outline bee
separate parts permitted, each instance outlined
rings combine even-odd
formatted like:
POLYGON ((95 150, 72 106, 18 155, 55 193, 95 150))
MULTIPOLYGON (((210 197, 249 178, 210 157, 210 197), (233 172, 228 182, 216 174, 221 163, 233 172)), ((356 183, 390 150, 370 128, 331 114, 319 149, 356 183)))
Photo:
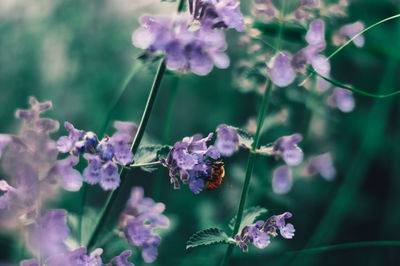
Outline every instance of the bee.
POLYGON ((222 181, 222 180, 225 175, 224 163, 221 161, 217 161, 219 162, 214 162, 210 163, 211 167, 211 171, 210 175, 206 179, 208 182, 206 186, 206 189, 214 189, 218 188, 221 185, 222 181))

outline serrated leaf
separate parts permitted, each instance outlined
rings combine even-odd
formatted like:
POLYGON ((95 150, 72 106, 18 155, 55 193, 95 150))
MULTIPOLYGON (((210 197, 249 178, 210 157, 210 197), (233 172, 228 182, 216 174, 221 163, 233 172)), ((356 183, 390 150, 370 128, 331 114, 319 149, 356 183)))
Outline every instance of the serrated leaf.
MULTIPOLYGON (((242 219, 238 232, 241 232, 244 227, 248 225, 250 225, 254 223, 258 217, 266 213, 267 213, 268 210, 264 208, 259 206, 255 206, 244 210, 242 219)), ((232 231, 234 228, 234 226, 236 222, 236 216, 230 221, 229 226, 229 227, 232 231)))
POLYGON ((236 131, 238 135, 239 139, 239 145, 243 147, 248 148, 250 149, 252 145, 254 140, 252 135, 250 133, 243 129, 239 128, 235 128, 236 131))
POLYGON ((215 244, 229 244, 228 235, 220 229, 216 228, 211 228, 203 230, 202 230, 192 235, 189 239, 186 244, 186 249, 193 248, 199 246, 203 246, 215 244))
MULTIPOLYGON (((148 146, 140 147, 137 151, 134 158, 134 163, 137 164, 145 164, 158 161, 161 158, 165 158, 168 154, 171 149, 171 146, 163 145, 150 145, 152 146, 148 146)), ((141 169, 148 172, 151 172, 157 169, 157 166, 142 166, 141 169)))

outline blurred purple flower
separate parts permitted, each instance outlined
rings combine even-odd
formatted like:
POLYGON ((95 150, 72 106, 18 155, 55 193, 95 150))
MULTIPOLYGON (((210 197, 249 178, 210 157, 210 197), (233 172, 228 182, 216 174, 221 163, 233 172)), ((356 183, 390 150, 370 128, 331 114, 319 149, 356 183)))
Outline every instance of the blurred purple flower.
POLYGON ((12 136, 7 134, 0 134, 0 158, 1 158, 3 150, 12 140, 12 136))
POLYGON ((270 67, 269 72, 269 76, 272 82, 276 85, 280 87, 285 87, 291 84, 294 80, 296 76, 296 73, 293 68, 291 62, 291 55, 287 52, 278 52, 271 60, 269 64, 270 67))
POLYGON ((132 255, 132 251, 130 250, 125 250, 119 255, 113 258, 109 264, 106 265, 109 266, 134 266, 134 264, 130 262, 126 261, 128 260, 126 259, 132 255))
POLYGON ((311 157, 308 161, 305 167, 305 172, 306 176, 313 176, 317 174, 319 174, 324 178, 329 181, 333 180, 334 176, 335 178, 336 171, 335 166, 334 168, 332 157, 330 153, 325 153, 320 155, 311 157))
POLYGON ((296 165, 300 164, 303 159, 303 153, 301 149, 296 144, 302 140, 302 135, 297 133, 292 135, 282 137, 276 140, 272 148, 272 149, 271 153, 279 156, 283 158, 287 165, 296 165))
POLYGON ((288 166, 281 166, 277 168, 276 168, 273 173, 272 186, 273 191, 278 194, 285 194, 289 192, 292 186, 293 182, 292 173, 288 166))
MULTIPOLYGON (((212 70, 214 65, 219 68, 227 68, 229 65, 229 59, 224 52, 227 47, 224 34, 220 31, 210 28, 206 23, 195 29, 191 28, 192 18, 186 14, 180 13, 175 18, 143 16, 141 20, 142 27, 135 31, 132 36, 132 42, 134 46, 142 49, 146 49, 149 54, 158 53, 156 52, 165 54, 166 65, 168 69, 183 72, 191 71, 198 75, 206 75, 212 70)), ((221 6, 221 11, 226 7, 221 6)))
MULTIPOLYGON (((363 23, 359 21, 353 23, 344 25, 340 28, 339 32, 334 35, 333 40, 334 44, 338 46, 345 44, 348 40, 352 38, 363 30, 364 30, 365 27, 363 23)), ((354 45, 358 47, 363 47, 365 42, 365 39, 363 35, 360 35, 353 40, 354 45)))
POLYGON ((348 90, 337 87, 336 87, 331 95, 328 96, 327 101, 328 105, 333 106, 331 107, 336 107, 343 112, 352 112, 355 107, 355 101, 353 96, 353 92, 352 92, 348 90))
POLYGON ((66 252, 67 248, 64 242, 69 236, 70 231, 66 223, 66 218, 67 212, 64 210, 50 210, 46 211, 36 224, 31 224, 28 228, 28 239, 29 247, 36 253, 41 254, 42 258, 47 258, 52 256, 66 252))
POLYGON ((264 21, 267 22, 273 19, 278 17, 279 12, 271 1, 272 0, 253 0, 253 4, 252 13, 254 17, 259 18, 264 21))
POLYGON ((121 216, 120 221, 120 226, 128 243, 142 248, 142 258, 148 263, 155 261, 157 254, 157 248, 161 241, 161 238, 153 233, 153 229, 164 228, 169 228, 169 219, 161 213, 165 210, 165 205, 161 203, 156 203, 150 198, 143 197, 144 193, 143 188, 139 187, 134 187, 131 192, 131 196, 124 211, 121 216))
POLYGON ((79 162, 79 158, 75 156, 71 155, 65 159, 58 161, 56 165, 55 166, 55 170, 57 174, 61 177, 62 183, 64 188, 69 191, 79 191, 82 185, 82 176, 79 171, 76 170, 72 167, 74 166, 79 162))
MULTIPOLYGON (((239 144, 239 138, 237 133, 235 129, 226 125, 219 125, 216 130, 217 134, 217 138, 215 142, 215 146, 220 154, 223 156, 230 156, 236 151, 237 151, 239 144)), ((215 159, 219 159, 217 158, 212 158, 215 159)))

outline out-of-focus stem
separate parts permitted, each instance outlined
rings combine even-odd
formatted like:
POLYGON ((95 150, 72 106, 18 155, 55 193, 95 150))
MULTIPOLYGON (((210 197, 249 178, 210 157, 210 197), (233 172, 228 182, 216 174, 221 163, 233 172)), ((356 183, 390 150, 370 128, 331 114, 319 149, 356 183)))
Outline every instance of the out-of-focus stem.
MULTIPOLYGON (((165 71, 166 66, 165 65, 164 58, 160 63, 147 101, 146 106, 139 125, 137 133, 131 147, 132 152, 135 154, 139 146, 148 122, 157 94, 159 88, 161 84, 161 81, 165 71)), ((110 211, 112 206, 118 195, 121 188, 126 183, 126 179, 127 169, 123 168, 120 172, 121 179, 121 183, 119 187, 115 190, 110 193, 104 206, 101 212, 100 217, 90 238, 87 246, 88 250, 92 248, 96 242, 100 232, 106 223, 106 219, 110 211)))

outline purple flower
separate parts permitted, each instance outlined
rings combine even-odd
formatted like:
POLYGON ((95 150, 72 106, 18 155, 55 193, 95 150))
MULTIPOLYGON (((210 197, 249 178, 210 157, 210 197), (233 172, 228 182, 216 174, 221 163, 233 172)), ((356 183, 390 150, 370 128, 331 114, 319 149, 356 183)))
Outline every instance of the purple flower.
POLYGON ((76 129, 71 123, 67 122, 65 122, 65 127, 69 132, 69 136, 61 136, 57 142, 57 147, 59 151, 63 153, 70 152, 73 148, 75 144, 79 139, 85 135, 85 132, 81 130, 76 129))
POLYGON ((175 189, 181 188, 177 177, 178 175, 184 184, 189 184, 189 188, 193 193, 198 194, 203 190, 211 172, 212 164, 212 160, 217 160, 220 156, 220 152, 216 146, 210 145, 208 146, 207 142, 211 140, 214 133, 210 133, 206 138, 202 138, 201 135, 195 135, 191 137, 186 137, 181 141, 176 143, 169 153, 166 160, 161 161, 169 170, 169 174, 171 178, 171 183, 173 183, 175 189))
POLYGON ((161 241, 161 238, 153 233, 153 229, 166 228, 169 226, 169 219, 161 213, 165 210, 165 205, 161 203, 156 203, 150 198, 143 197, 144 193, 142 187, 134 187, 131 192, 131 196, 124 211, 121 216, 120 221, 120 227, 128 243, 142 248, 142 256, 145 261, 149 263, 153 262, 157 256, 157 248, 161 241))
POLYGON ((102 172, 100 182, 101 187, 105 190, 113 190, 115 189, 119 186, 120 182, 120 177, 118 171, 118 167, 111 161, 107 161, 102 167, 102 172))
POLYGON ((333 106, 331 107, 336 107, 343 112, 352 112, 355 106, 355 101, 353 96, 353 92, 337 87, 336 87, 333 92, 329 97, 328 95, 327 101, 328 105, 333 106))
MULTIPOLYGON (((333 40, 334 44, 338 46, 345 44, 348 40, 352 38, 363 30, 364 30, 365 27, 363 23, 359 21, 353 23, 344 25, 340 28, 339 32, 334 35, 333 40)), ((358 47, 363 47, 365 42, 365 39, 363 35, 360 35, 353 40, 354 45, 358 47)))
POLYGON ((7 208, 12 204, 11 202, 13 198, 14 195, 14 197, 16 196, 15 194, 17 190, 13 187, 8 184, 7 181, 3 180, 0 180, 0 189, 1 193, 0 200, 0 210, 6 209, 7 208))
POLYGON ((323 21, 319 19, 316 19, 310 23, 309 29, 306 34, 305 38, 307 42, 309 45, 314 47, 319 51, 321 51, 325 49, 326 45, 325 36, 324 37, 325 29, 325 25, 323 21))
POLYGON ((324 178, 329 181, 333 180, 335 176, 336 172, 336 170, 333 164, 332 158, 330 153, 326 153, 316 156, 314 156, 309 159, 305 168, 305 172, 306 176, 313 176, 317 174, 319 174, 324 178))
POLYGON ((69 229, 66 223, 66 218, 67 212, 64 210, 50 210, 45 212, 38 222, 37 224, 33 224, 29 226, 28 236, 30 248, 36 252, 40 252, 41 256, 45 258, 58 254, 66 252, 67 248, 64 242, 69 236, 69 229))
POLYGON ((38 102, 36 98, 31 96, 29 99, 29 104, 31 105, 31 109, 26 110, 18 109, 15 114, 17 118, 22 120, 27 124, 35 124, 39 119, 40 114, 52 108, 52 104, 50 101, 42 102, 43 103, 38 102))
POLYGON ((270 0, 253 0, 253 6, 252 13, 254 17, 259 18, 266 22, 272 20, 273 18, 277 18, 279 12, 270 0))
POLYGON ((72 167, 74 166, 79 162, 79 158, 75 156, 72 155, 63 160, 58 161, 55 167, 56 173, 61 177, 62 183, 65 189, 69 191, 79 191, 82 185, 82 176, 79 171, 76 170, 72 167))
POLYGON ((269 76, 272 82, 276 85, 280 87, 285 87, 289 85, 294 81, 296 74, 293 68, 292 67, 291 60, 291 56, 289 53, 285 52, 278 52, 271 60, 269 64, 270 66, 269 72, 269 76))
POLYGON ((285 219, 292 217, 292 213, 286 212, 283 214, 270 217, 266 222, 259 220, 255 223, 251 225, 244 226, 242 230, 239 234, 235 235, 234 239, 237 245, 242 248, 243 252, 248 252, 248 244, 251 243, 256 247, 260 249, 267 247, 270 243, 270 236, 276 237, 277 235, 276 231, 279 230, 282 237, 289 239, 293 238, 295 230, 293 224, 285 224, 285 219))
POLYGON ((92 154, 86 153, 88 154, 84 154, 84 158, 89 161, 88 162, 88 166, 84 169, 83 176, 84 180, 88 183, 92 185, 96 184, 100 182, 102 173, 101 174, 102 167, 102 163, 101 159, 99 155, 92 154))
MULTIPOLYGON (((238 149, 239 143, 239 138, 237 133, 235 129, 226 125, 219 125, 216 130, 217 134, 217 138, 215 142, 215 146, 221 155, 226 156, 230 156, 238 149)), ((213 159, 217 159, 219 158, 215 158, 213 159)))
POLYGON ((222 27, 227 28, 231 28, 235 29, 240 32, 244 31, 245 29, 243 17, 240 11, 240 2, 236 0, 189 0, 189 10, 193 17, 201 22, 202 25, 210 25, 210 28, 217 28, 222 27))
POLYGON ((125 250, 119 255, 113 258, 109 264, 106 265, 113 266, 134 266, 134 264, 130 262, 127 261, 128 257, 129 257, 132 255, 132 251, 130 250, 125 250))
MULTIPOLYGON (((133 45, 139 48, 146 49, 149 54, 160 53, 165 54, 166 65, 168 69, 183 72, 191 71, 198 75, 206 75, 212 70, 214 65, 220 68, 227 68, 229 65, 229 59, 224 52, 227 47, 224 34, 220 31, 212 29, 206 22, 197 28, 191 28, 192 18, 182 13, 173 18, 144 16, 141 19, 142 27, 135 31, 132 36, 133 45)), ((223 10, 226 6, 217 5, 223 10)), ((198 4, 203 4, 202 0, 198 4)), ((220 11, 224 14, 227 12, 220 11)))
POLYGON ((302 140, 302 135, 297 133, 289 136, 285 136, 280 138, 276 140, 272 148, 272 152, 271 153, 279 156, 283 158, 287 165, 296 165, 300 164, 303 159, 303 153, 301 149, 296 144, 302 140))
POLYGON ((0 134, 0 158, 1 158, 3 150, 12 140, 12 136, 10 135, 4 134, 0 134))
POLYGON ((292 173, 288 166, 281 166, 276 169, 275 169, 273 173, 272 186, 273 191, 278 194, 285 194, 289 192, 292 186, 293 182, 292 173))
POLYGON ((295 230, 293 225, 289 223, 287 225, 285 219, 291 218, 292 214, 290 212, 286 212, 280 215, 277 215, 270 217, 264 225, 262 229, 264 231, 272 235, 276 235, 276 230, 279 230, 282 237, 289 239, 293 238, 295 230))

